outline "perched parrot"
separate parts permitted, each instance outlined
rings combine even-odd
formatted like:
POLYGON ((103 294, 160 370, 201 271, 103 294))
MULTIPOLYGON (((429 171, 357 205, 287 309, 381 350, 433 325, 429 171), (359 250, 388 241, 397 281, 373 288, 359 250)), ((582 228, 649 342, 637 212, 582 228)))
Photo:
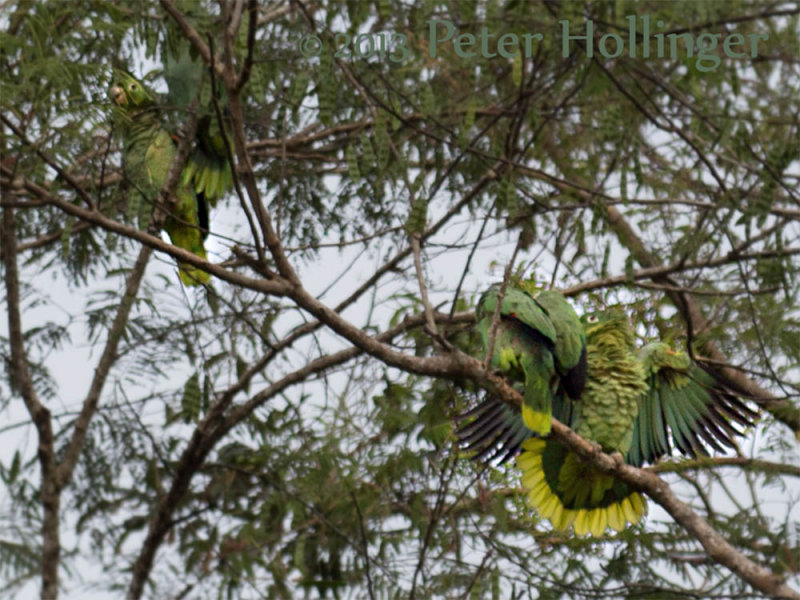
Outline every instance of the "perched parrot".
MULTIPOLYGON (((176 141, 162 124, 163 111, 153 92, 128 73, 118 71, 109 91, 109 97, 118 108, 117 116, 124 142, 123 165, 127 179, 149 205, 154 204, 166 180, 170 166, 177 150, 176 141)), ((206 253, 203 242, 208 233, 208 205, 216 202, 232 186, 232 175, 224 143, 221 137, 210 134, 211 118, 207 115, 198 121, 197 141, 174 192, 174 204, 165 222, 165 228, 173 244, 206 259, 206 253)), ((206 284, 210 279, 209 274, 186 263, 179 263, 180 279, 186 285, 206 284)))
MULTIPOLYGON (((573 526, 576 534, 600 536, 608 526, 616 532, 639 522, 647 510, 644 496, 609 475, 600 472, 553 439, 545 437, 551 427, 542 421, 550 412, 584 438, 598 443, 606 453, 620 453, 628 464, 640 466, 670 453, 670 435, 679 452, 688 455, 708 455, 703 442, 720 451, 734 446, 732 436, 741 434, 731 422, 749 426, 757 414, 688 356, 660 342, 650 343, 636 352, 634 332, 624 312, 616 308, 578 318, 561 294, 550 291, 534 296, 523 289, 509 287, 502 304, 491 365, 508 376, 517 387, 524 387, 522 412, 491 396, 460 417, 459 442, 479 460, 504 462, 521 451, 516 462, 530 504, 558 530, 573 526)), ((497 303, 498 286, 492 286, 482 297, 477 308, 478 327, 486 347, 493 308, 497 303)))
MULTIPOLYGON (((521 409, 521 418, 526 428, 540 435, 548 434, 551 427, 553 398, 564 394, 572 398, 578 398, 585 383, 586 373, 586 342, 580 320, 574 310, 558 292, 544 291, 533 297, 521 288, 509 286, 503 297, 491 359, 491 367, 508 374, 509 378, 523 384, 524 402, 521 409)), ((495 284, 482 296, 477 307, 478 328, 487 352, 490 345, 491 327, 497 304, 500 286, 495 284)))

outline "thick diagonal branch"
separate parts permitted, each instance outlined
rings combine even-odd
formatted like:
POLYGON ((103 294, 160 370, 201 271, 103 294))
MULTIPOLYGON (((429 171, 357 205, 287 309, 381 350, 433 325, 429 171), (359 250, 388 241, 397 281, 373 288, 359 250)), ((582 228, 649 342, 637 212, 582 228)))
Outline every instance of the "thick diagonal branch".
MULTIPOLYGON (((655 474, 628 465, 618 464, 608 455, 599 451, 566 426, 554 419, 552 433, 554 438, 602 470, 643 491, 660 505, 681 525, 697 539, 711 557, 757 589, 772 596, 800 600, 800 595, 785 584, 782 579, 748 558, 734 547, 687 504, 678 499, 667 484, 655 474)), ((494 374, 487 371, 478 360, 460 353, 421 358, 400 353, 368 335, 331 310, 300 287, 291 291, 291 296, 297 304, 355 345, 388 365, 416 373, 453 378, 470 378, 491 393, 516 406, 521 406, 522 396, 494 374)))

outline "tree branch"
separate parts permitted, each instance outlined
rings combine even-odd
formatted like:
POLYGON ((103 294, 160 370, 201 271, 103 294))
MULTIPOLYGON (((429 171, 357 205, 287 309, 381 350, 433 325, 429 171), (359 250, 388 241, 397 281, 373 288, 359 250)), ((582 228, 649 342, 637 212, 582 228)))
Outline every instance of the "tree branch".
POLYGON ((83 221, 95 224, 103 229, 137 241, 147 246, 171 256, 180 261, 202 269, 218 278, 243 287, 271 295, 285 295, 287 287, 286 283, 277 279, 269 281, 250 278, 209 262, 188 251, 164 241, 158 236, 114 220, 95 210, 89 210, 66 201, 51 193, 45 188, 24 178, 17 177, 15 183, 49 204, 83 221))
MULTIPOLYGON (((210 407, 209 411, 196 427, 177 464, 169 491, 153 510, 146 537, 133 568, 133 575, 126 597, 130 600, 135 600, 141 597, 144 585, 150 573, 157 551, 173 524, 172 515, 186 493, 193 477, 214 447, 228 432, 252 414, 254 410, 292 385, 300 382, 314 374, 344 363, 361 354, 362 349, 354 347, 318 358, 270 385, 240 406, 225 414, 235 394, 244 387, 245 382, 241 380, 235 383, 210 407)), ((425 322, 426 317, 423 313, 407 319, 374 338, 377 343, 387 342, 400 333, 425 322)), ((472 320, 469 314, 458 315, 459 320, 472 320)), ((246 372, 251 375, 256 370, 255 366, 246 372)), ((505 385, 502 380, 498 380, 499 385, 505 385)), ((446 321, 450 319, 441 315, 446 321)))
MULTIPOLYGON (((118 347, 126 326, 149 260, 153 250, 150 246, 142 245, 133 267, 127 276, 124 293, 109 331, 105 346, 99 359, 86 397, 83 402, 81 411, 75 423, 72 435, 58 468, 58 483, 61 488, 70 480, 82 450, 89 425, 97 409, 102 391, 111 369, 117 358, 118 347)), ((190 110, 190 118, 187 124, 188 134, 181 139, 169 168, 166 179, 159 193, 159 200, 148 224, 147 231, 150 236, 157 237, 163 227, 168 212, 158 207, 171 207, 174 202, 174 191, 191 148, 190 140, 194 138, 194 132, 197 122, 195 110, 190 110)))
POLYGON ((57 464, 51 415, 49 409, 42 404, 35 389, 25 350, 20 308, 20 293, 17 251, 16 225, 13 207, 2 205, 2 243, 9 330, 10 354, 10 370, 14 383, 21 395, 26 408, 35 426, 38 437, 38 456, 41 473, 40 499, 43 511, 42 519, 41 598, 48 600, 56 600, 59 591, 60 539, 59 527, 60 505, 60 492, 56 470, 57 464))
POLYGON ((731 457, 703 457, 678 461, 672 461, 660 462, 644 469, 656 473, 676 473, 693 469, 704 469, 728 466, 736 466, 746 470, 756 471, 767 474, 781 474, 800 478, 800 467, 794 465, 736 456, 731 457))

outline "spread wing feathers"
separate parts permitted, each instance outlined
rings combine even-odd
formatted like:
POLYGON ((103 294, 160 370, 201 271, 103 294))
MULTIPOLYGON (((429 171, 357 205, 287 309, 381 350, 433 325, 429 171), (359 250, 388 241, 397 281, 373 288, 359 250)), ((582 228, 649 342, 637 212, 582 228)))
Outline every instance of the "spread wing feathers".
POLYGON ((458 416, 460 425, 456 433, 462 449, 470 453, 473 460, 480 462, 495 462, 501 464, 514 457, 520 450, 522 443, 534 434, 523 423, 521 413, 496 398, 486 396, 482 402, 472 409, 458 416))
POLYGON ((750 426, 757 415, 711 374, 692 362, 686 353, 673 351, 667 344, 657 342, 646 345, 640 352, 639 357, 645 369, 649 390, 643 399, 634 424, 632 444, 626 460, 629 464, 640 466, 645 462, 652 462, 670 453, 670 433, 676 449, 688 456, 707 455, 706 445, 718 451, 736 447, 732 437, 742 434, 734 425, 750 426))
MULTIPOLYGON (((481 403, 457 417, 458 426, 456 433, 459 444, 463 451, 470 453, 470 458, 478 462, 502 464, 516 456, 521 450, 523 442, 534 436, 533 432, 525 426, 521 413, 499 399, 487 395, 481 403)), ((572 401, 566 396, 557 396, 553 403, 553 417, 564 423, 572 423, 572 401)))

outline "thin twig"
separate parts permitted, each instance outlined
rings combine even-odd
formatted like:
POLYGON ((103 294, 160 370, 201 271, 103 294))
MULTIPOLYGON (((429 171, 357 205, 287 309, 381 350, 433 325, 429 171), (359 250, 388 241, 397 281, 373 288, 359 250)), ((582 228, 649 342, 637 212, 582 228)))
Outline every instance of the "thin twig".
POLYGON ((413 233, 410 236, 410 241, 414 258, 414 264, 424 312, 426 316, 426 327, 432 336, 435 345, 439 347, 438 337, 438 333, 433 315, 433 309, 429 300, 422 266, 421 255, 420 238, 419 234, 413 233))
POLYGON ((359 530, 362 542, 365 565, 365 572, 367 580, 367 590, 370 598, 374 600, 375 596, 374 594, 371 570, 371 560, 368 549, 368 542, 364 522, 364 518, 357 499, 354 492, 350 489, 350 495, 353 501, 357 513, 359 525, 359 530))
POLYGON ((488 369, 492 359, 497 331, 499 325, 502 305, 510 277, 514 262, 516 261, 516 257, 523 244, 523 236, 521 232, 511 257, 505 267, 503 280, 499 290, 498 289, 496 304, 489 331, 489 339, 486 352, 484 359, 484 368, 488 369))

